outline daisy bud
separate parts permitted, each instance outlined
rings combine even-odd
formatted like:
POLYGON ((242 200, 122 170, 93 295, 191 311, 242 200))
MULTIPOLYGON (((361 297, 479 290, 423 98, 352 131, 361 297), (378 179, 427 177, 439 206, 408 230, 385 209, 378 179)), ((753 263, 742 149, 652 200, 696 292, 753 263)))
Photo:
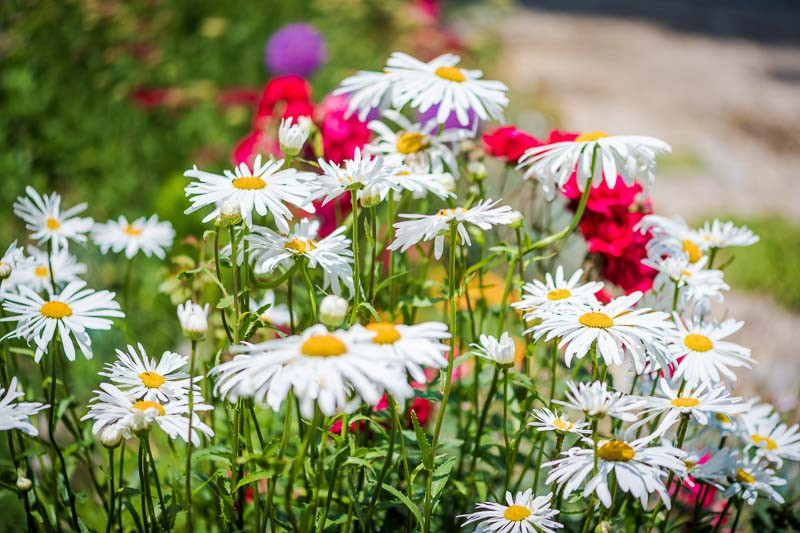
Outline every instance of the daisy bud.
POLYGON ((138 412, 133 414, 130 424, 130 428, 136 435, 141 436, 148 433, 150 431, 153 421, 151 416, 144 412, 138 412))
POLYGON ((480 193, 480 189, 477 185, 473 184, 474 185, 470 185, 468 189, 468 193, 472 196, 478 196, 480 193))
POLYGON ((321 301, 319 316, 321 322, 329 327, 333 327, 337 326, 343 322, 346 316, 348 308, 348 302, 344 299, 335 295, 328 295, 321 301))
POLYGON ((485 180, 488 176, 488 171, 485 165, 480 161, 471 161, 466 167, 469 178, 472 181, 481 181, 485 180))
POLYGON ((292 125, 292 118, 282 119, 280 124, 278 133, 280 148, 283 153, 287 156, 295 156, 299 154, 309 135, 311 128, 311 120, 307 117, 302 116, 297 119, 296 123, 292 125))
POLYGON ((220 207, 220 213, 215 222, 216 225, 220 227, 229 227, 241 223, 242 219, 240 203, 235 200, 229 199, 222 203, 220 207))
POLYGON ((13 266, 9 263, 0 261, 0 280, 4 280, 8 278, 11 274, 13 270, 13 266))
POLYGON ((441 176, 440 180, 445 189, 450 192, 455 192, 456 188, 456 181, 450 173, 445 173, 441 176))
POLYGON ((376 184, 370 184, 363 189, 360 194, 361 203, 363 207, 367 208, 371 208, 377 206, 381 201, 381 192, 380 187, 376 184))
POLYGON ((613 533, 614 529, 610 522, 606 521, 602 521, 597 525, 595 529, 595 533, 613 533))
POLYGON ((16 482, 16 486, 19 491, 24 492, 30 490, 32 486, 32 481, 24 475, 19 474, 16 482))
POLYGON ((513 229, 521 228, 524 221, 524 217, 519 211, 515 210, 511 212, 512 221, 508 225, 513 229))
POLYGON ((121 443, 123 435, 122 428, 116 424, 107 426, 102 430, 99 436, 99 440, 102 445, 108 449, 112 449, 116 447, 121 443))
POLYGON ((208 329, 208 324, 207 319, 209 307, 207 303, 204 307, 188 300, 183 304, 177 306, 177 314, 185 337, 194 341, 202 339, 205 335, 208 329))
POLYGON ((475 353, 479 356, 490 360, 501 366, 509 366, 514 364, 516 348, 515 344, 508 332, 504 332, 499 339, 489 335, 481 334, 479 339, 481 343, 471 345, 476 349, 475 353))

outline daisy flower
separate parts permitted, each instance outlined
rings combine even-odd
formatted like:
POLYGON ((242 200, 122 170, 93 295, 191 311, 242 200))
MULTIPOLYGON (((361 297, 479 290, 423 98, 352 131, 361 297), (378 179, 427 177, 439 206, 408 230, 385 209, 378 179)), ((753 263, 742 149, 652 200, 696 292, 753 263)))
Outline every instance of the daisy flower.
POLYGON ((324 415, 330 416, 342 410, 348 410, 361 401, 373 406, 379 403, 385 391, 401 401, 411 397, 413 392, 400 368, 393 362, 393 356, 371 342, 374 333, 362 328, 330 332, 320 323, 298 334, 257 344, 246 344, 236 348, 237 357, 210 370, 216 380, 214 389, 216 396, 229 399, 252 398, 268 405, 275 411, 279 410, 287 394, 291 392, 297 398, 302 415, 310 420, 317 405, 324 415))
MULTIPOLYGON (((680 477, 685 476, 686 468, 682 459, 687 455, 682 450, 669 446, 647 446, 652 437, 648 436, 643 438, 628 442, 623 440, 607 440, 598 442, 596 462, 598 470, 585 485, 582 495, 585 499, 594 492, 605 507, 610 509, 612 501, 608 478, 613 473, 617 481, 619 489, 640 500, 642 508, 646 508, 649 495, 656 492, 668 510, 672 502, 664 483, 670 470, 680 477)), ((543 466, 552 468, 545 483, 550 484, 554 482, 562 489, 565 498, 578 489, 592 473, 595 462, 595 451, 590 448, 574 447, 562 454, 561 458, 543 464, 543 466)))
POLYGON ((54 291, 51 282, 50 266, 52 266, 52 277, 58 287, 70 282, 79 280, 79 277, 87 272, 87 266, 83 263, 78 262, 77 258, 66 249, 53 252, 48 260, 48 253, 33 246, 28 246, 26 251, 29 257, 14 270, 2 289, 7 290, 24 285, 36 292, 54 291))
POLYGON ((687 387, 692 388, 704 383, 709 384, 719 383, 724 378, 735 382, 736 376, 730 368, 751 367, 753 363, 750 350, 724 339, 736 332, 743 326, 743 322, 732 319, 728 319, 721 323, 713 322, 704 322, 696 319, 686 325, 682 320, 676 317, 675 322, 678 331, 673 331, 670 346, 673 358, 677 361, 673 378, 676 380, 685 379, 687 387))
MULTIPOLYGON (((108 377, 112 383, 133 398, 149 401, 165 402, 175 399, 180 399, 188 395, 189 381, 189 374, 186 370, 188 357, 169 351, 164 352, 159 360, 149 358, 143 346, 139 342, 137 351, 134 346, 128 345, 127 352, 116 350, 117 361, 106 364, 105 369, 100 375, 108 377)), ((202 378, 196 376, 195 383, 202 378)), ((200 392, 198 387, 195 393, 200 392)))
POLYGON ((282 152, 287 155, 292 156, 299 154, 307 140, 311 130, 312 122, 310 118, 305 116, 301 116, 296 119, 295 124, 292 124, 294 118, 290 117, 281 120, 278 132, 279 145, 282 152))
POLYGON ((368 114, 374 110, 382 110, 390 106, 400 108, 396 103, 397 97, 397 82, 399 78, 399 73, 386 72, 358 71, 357 73, 344 79, 338 88, 334 90, 333 95, 347 95, 348 101, 348 106, 344 116, 348 118, 356 111, 358 111, 358 119, 363 122, 367 121, 368 114))
POLYGON ((694 263, 703 258, 708 249, 707 244, 696 231, 689 227, 681 217, 677 216, 671 218, 660 215, 651 214, 643 217, 633 229, 645 234, 650 231, 651 236, 646 245, 649 257, 673 256, 682 252, 687 254, 689 262, 694 263))
POLYGON ((531 316, 543 319, 524 333, 533 333, 534 339, 538 340, 544 336, 547 342, 555 338, 560 339, 558 347, 565 350, 565 363, 570 368, 573 357, 584 358, 593 348, 607 365, 623 363, 625 351, 632 357, 637 373, 641 373, 648 362, 658 363, 663 369, 669 362, 667 349, 662 346, 661 338, 674 329, 668 314, 646 308, 633 309, 634 305, 641 299, 642 293, 637 291, 628 295, 617 297, 607 304, 578 302, 550 308, 546 307, 534 310, 531 316))
MULTIPOLYGON (((665 295, 672 295, 676 284, 678 288, 678 307, 683 308, 689 305, 699 306, 704 310, 710 300, 723 301, 722 291, 731 289, 724 281, 722 271, 705 269, 709 257, 702 257, 695 262, 691 262, 690 256, 682 251, 676 255, 656 258, 644 258, 641 263, 658 271, 653 283, 653 291, 665 295)), ((673 303, 670 297, 669 306, 673 303)))
POLYGON ((76 281, 69 283, 59 294, 51 294, 46 300, 26 286, 19 286, 19 294, 7 293, 3 305, 4 310, 12 315, 1 319, 0 321, 17 321, 17 327, 2 338, 24 338, 29 344, 32 340, 36 346, 35 363, 39 362, 57 331, 66 356, 72 362, 75 358, 75 347, 73 339, 87 360, 92 358, 91 340, 86 330, 109 330, 113 323, 110 318, 124 318, 118 303, 114 301, 114 293, 107 291, 96 291, 86 288, 86 282, 76 281))
POLYGON ((515 360, 516 346, 508 332, 504 332, 499 339, 493 336, 484 334, 480 335, 478 344, 474 343, 470 345, 474 349, 477 356, 487 359, 499 365, 504 366, 514 365, 515 360))
POLYGON ((344 234, 347 227, 341 226, 325 237, 317 241, 317 235, 320 225, 319 220, 301 219, 287 235, 281 235, 265 227, 255 226, 247 238, 250 245, 250 256, 254 262, 257 275, 271 272, 279 265, 290 268, 293 260, 307 259, 309 267, 313 269, 320 267, 324 274, 324 289, 331 287, 335 294, 340 295, 340 283, 343 283, 353 294, 354 286, 352 269, 353 253, 350 247, 350 240, 344 234))
POLYGON ((757 458, 765 459, 780 469, 784 459, 795 461, 800 461, 800 435, 797 424, 790 426, 779 422, 778 418, 774 416, 759 417, 745 416, 741 419, 743 423, 739 434, 746 445, 746 449, 755 449, 757 458))
POLYGON ((549 409, 544 408, 534 410, 531 415, 537 420, 527 424, 538 429, 539 432, 548 431, 554 431, 562 434, 571 433, 579 435, 592 433, 586 428, 590 425, 585 422, 571 422, 566 414, 562 414, 558 415, 549 409))
POLYGON ((671 147, 661 140, 645 136, 610 136, 604 132, 597 131, 582 134, 572 141, 565 141, 529 148, 520 159, 517 168, 525 170, 524 179, 534 178, 540 181, 549 200, 554 197, 556 188, 562 189, 573 173, 576 172, 578 189, 583 192, 589 179, 593 177, 593 187, 599 187, 604 178, 609 188, 613 188, 619 174, 627 186, 632 186, 635 181, 640 183, 646 191, 654 181, 655 159, 656 155, 671 152, 671 147))
POLYGON ((57 193, 41 196, 33 187, 27 186, 25 190, 29 197, 19 196, 13 204, 14 213, 25 221, 27 229, 32 232, 31 238, 40 244, 51 243, 52 249, 56 251, 67 248, 69 240, 82 243, 87 241, 86 233, 91 230, 93 223, 92 218, 82 218, 75 216, 87 209, 87 203, 82 203, 63 211, 61 207, 61 197, 57 193))
MULTIPOLYGON (((182 398, 165 403, 143 400, 136 400, 112 384, 102 383, 99 390, 94 391, 98 395, 93 398, 88 413, 80 420, 94 420, 92 431, 95 436, 99 436, 106 427, 114 427, 120 429, 125 438, 130 438, 133 433, 149 429, 154 422, 172 439, 179 438, 185 441, 189 432, 188 398, 182 398)), ((212 410, 212 406, 204 404, 202 398, 196 395, 193 404, 191 443, 196 446, 201 445, 198 430, 210 438, 214 435, 213 430, 203 422, 196 412, 212 410)))
POLYGON ((470 123, 469 113, 470 109, 482 120, 494 119, 503 120, 503 109, 508 105, 507 88, 502 82, 491 80, 482 80, 483 73, 479 70, 469 70, 457 67, 461 57, 451 54, 444 54, 428 62, 423 62, 401 52, 394 52, 387 62, 386 71, 396 76, 396 99, 394 107, 399 108, 407 104, 423 113, 434 106, 438 106, 436 120, 440 124, 444 123, 453 112, 462 126, 470 123))
POLYGON ((717 413, 728 415, 738 413, 747 407, 743 404, 739 404, 741 397, 731 397, 729 392, 724 385, 702 384, 695 388, 691 389, 687 387, 680 394, 677 389, 673 389, 665 379, 661 379, 658 384, 664 397, 653 396, 643 397, 638 400, 637 407, 644 408, 639 415, 646 415, 629 429, 633 429, 646 424, 657 418, 661 418, 654 435, 662 435, 685 415, 691 417, 694 421, 703 426, 707 425, 710 417, 717 413))
POLYGON ((712 484, 719 488, 729 472, 731 472, 737 460, 737 452, 728 448, 723 448, 716 450, 711 450, 705 449, 694 452, 689 452, 684 460, 687 470, 687 475, 695 479, 712 484))
POLYGON ((310 183, 317 179, 317 175, 306 172, 300 172, 291 168, 281 170, 284 160, 270 160, 263 164, 260 154, 255 157, 252 169, 243 161, 232 171, 226 170, 223 175, 201 171, 195 166, 183 175, 195 179, 184 189, 192 204, 184 213, 189 214, 207 206, 213 206, 213 210, 203 218, 203 222, 211 221, 220 215, 220 209, 223 203, 232 203, 238 206, 240 214, 248 227, 252 226, 252 215, 253 211, 262 216, 271 214, 277 227, 282 231, 289 231, 288 220, 292 218, 292 213, 283 202, 289 203, 309 212, 315 212, 309 198, 312 187, 310 183))
POLYGON ((163 260, 165 256, 165 249, 170 247, 175 235, 171 222, 159 222, 157 215, 153 215, 149 218, 141 217, 129 223, 125 216, 120 216, 117 221, 111 220, 105 223, 95 225, 92 231, 92 240, 99 246, 102 253, 106 254, 110 250, 116 253, 123 252, 129 260, 141 251, 148 257, 152 255, 163 260))
POLYGON ((429 119, 425 124, 413 123, 397 111, 388 110, 383 113, 383 120, 371 121, 368 126, 376 136, 365 148, 366 153, 387 157, 397 156, 399 163, 416 173, 443 173, 447 170, 457 177, 459 170, 455 152, 451 147, 452 144, 474 136, 472 131, 465 129, 448 129, 438 134, 438 121, 429 119), (400 129, 392 129, 388 124, 395 124, 400 129))
POLYGON ((523 492, 518 492, 514 496, 510 491, 506 492, 506 504, 491 502, 484 502, 476 504, 476 511, 459 517, 468 519, 461 526, 465 527, 476 523, 476 532, 485 533, 554 533, 556 529, 563 528, 563 524, 553 520, 560 512, 551 508, 552 492, 544 496, 535 497, 531 488, 523 492))
POLYGON ((734 223, 729 221, 724 223, 714 218, 713 222, 706 221, 702 227, 696 231, 699 238, 708 248, 714 248, 718 249, 732 247, 738 247, 749 246, 759 241, 759 237, 754 234, 747 226, 735 226, 734 223))
POLYGON ((763 494, 778 504, 784 504, 784 498, 774 487, 786 485, 786 480, 775 475, 775 471, 762 460, 743 457, 734 465, 729 475, 730 484, 722 495, 727 498, 734 496, 739 496, 750 505, 754 504, 759 494, 763 494))
POLYGON ((555 400, 556 403, 573 410, 582 412, 587 418, 599 419, 608 416, 629 422, 636 421, 637 415, 631 411, 636 408, 635 398, 619 391, 615 392, 609 391, 605 382, 595 381, 591 383, 581 383, 577 384, 572 381, 567 382, 566 401, 555 400))
POLYGON ((523 286, 523 298, 518 302, 512 303, 513 307, 528 312, 541 307, 547 307, 573 303, 593 303, 597 301, 594 295, 604 287, 604 282, 589 282, 581 284, 580 281, 583 275, 583 270, 578 269, 567 279, 564 274, 563 266, 559 265, 554 276, 550 273, 546 273, 544 281, 536 280, 523 286))
POLYGON ((13 241, 0 258, 0 280, 4 281, 9 278, 14 271, 26 262, 26 259, 21 248, 17 247, 17 241, 13 241))
POLYGON ((333 199, 348 191, 355 191, 359 200, 365 188, 373 188, 401 190, 393 177, 404 169, 394 162, 380 157, 372 157, 362 153, 360 149, 356 148, 352 159, 348 159, 337 165, 334 161, 327 162, 321 157, 318 161, 322 173, 315 176, 315 183, 317 190, 311 199, 316 200, 322 199, 322 205, 326 204, 333 199))
POLYGON ((451 337, 446 324, 439 322, 429 322, 413 325, 395 324, 387 322, 374 322, 363 327, 374 334, 370 342, 385 351, 389 359, 405 367, 412 379, 419 383, 427 383, 427 378, 423 367, 440 368, 447 366, 447 353, 451 348, 447 345, 442 343, 440 339, 447 339, 451 337))
POLYGON ((0 388, 0 430, 4 431, 17 429, 32 437, 39 435, 38 429, 29 421, 30 417, 50 406, 37 402, 17 402, 18 399, 24 397, 24 393, 18 391, 18 382, 16 377, 12 377, 8 389, 0 388))
POLYGON ((510 206, 494 207, 500 202, 488 199, 479 201, 476 205, 467 209, 462 207, 450 208, 443 208, 433 215, 403 214, 398 216, 409 220, 394 223, 395 239, 387 249, 392 250, 400 249, 402 253, 420 242, 434 239, 434 255, 437 260, 441 258, 444 247, 444 239, 450 224, 456 224, 457 230, 461 240, 469 246, 471 242, 469 235, 464 223, 469 223, 477 226, 485 231, 498 224, 507 225, 513 221, 513 213, 510 206))
POLYGON ((250 301, 250 311, 256 313, 262 321, 276 327, 281 327, 289 325, 291 321, 291 317, 289 309, 286 304, 276 304, 275 295, 274 290, 266 290, 262 298, 259 301, 254 299, 250 301), (266 307, 260 314, 259 310, 266 307))

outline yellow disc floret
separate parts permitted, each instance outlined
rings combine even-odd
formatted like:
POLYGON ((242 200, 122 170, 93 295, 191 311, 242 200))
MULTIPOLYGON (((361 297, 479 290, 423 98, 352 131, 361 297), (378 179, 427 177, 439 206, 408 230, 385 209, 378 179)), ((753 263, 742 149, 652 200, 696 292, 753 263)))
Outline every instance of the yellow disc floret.
POLYGON ((425 136, 419 132, 406 132, 399 136, 396 142, 396 151, 402 154, 412 154, 420 151, 426 147, 425 136))
POLYGON ((511 505, 505 510, 503 514, 504 518, 510 521, 515 522, 520 522, 525 519, 529 517, 532 513, 528 508, 522 506, 516 505, 511 505))
POLYGON ((752 440, 756 445, 760 445, 764 444, 767 450, 774 450, 778 448, 777 444, 774 440, 767 436, 757 435, 759 434, 754 434, 750 436, 752 440))
POLYGON ((130 236, 138 236, 142 234, 143 230, 134 226, 129 224, 123 230, 124 233, 130 236))
POLYGON ((152 389, 158 388, 166 382, 165 378, 156 372, 150 371, 139 373, 139 377, 145 387, 152 389))
POLYGON ((316 248, 316 241, 312 240, 306 240, 298 238, 295 238, 285 243, 285 248, 300 253, 306 253, 311 251, 316 248))
POLYGON ((266 183, 263 179, 259 177, 252 176, 250 177, 243 177, 237 178, 232 181, 233 186, 238 189, 245 190, 258 190, 262 189, 266 187, 266 183))
POLYGON ((134 403, 132 407, 142 411, 152 408, 157 410, 159 416, 165 415, 165 410, 163 406, 156 402, 144 401, 141 400, 134 403))
POLYGON ((328 334, 310 336, 301 346, 301 352, 305 355, 315 357, 328 357, 341 356, 347 352, 347 347, 338 337, 328 334))
POLYGON ((548 300, 555 301, 562 300, 571 296, 571 292, 567 289, 561 288, 563 289, 555 289, 548 292, 546 296, 548 300))
POLYGON ((585 142, 594 141, 603 138, 609 137, 609 135, 602 131, 590 131, 592 132, 587 132, 580 135, 576 138, 574 142, 585 142))
POLYGON ((754 483, 755 479, 752 475, 741 468, 739 468, 736 475, 737 481, 744 483, 754 483))
POLYGON ((60 301, 49 301, 42 305, 40 311, 43 316, 54 319, 60 319, 71 316, 73 312, 69 305, 60 301))
POLYGON ((671 400, 671 405, 675 407, 694 407, 700 404, 700 402, 698 399, 690 397, 679 397, 671 400))
POLYGON ((48 217, 46 220, 46 224, 48 228, 52 231, 54 231, 60 228, 61 224, 58 220, 52 217, 48 217))
POLYGON ((610 440, 601 446, 597 451, 598 456, 606 461, 625 462, 632 460, 635 456, 635 452, 633 448, 625 442, 616 440, 610 440))
POLYGON ((684 345, 691 350, 697 352, 707 352, 713 348, 713 342, 706 336, 701 334, 691 333, 684 338, 684 345))
POLYGON ((372 340, 373 343, 385 345, 386 344, 392 344, 401 338, 401 335, 395 326, 390 323, 370 323, 364 327, 368 330, 376 333, 372 340))
POLYGON ((593 328, 611 328, 614 324, 613 319, 606 314, 599 312, 590 312, 584 314, 579 317, 579 321, 582 325, 593 328))
POLYGON ((458 67, 454 67, 442 66, 443 67, 438 67, 435 71, 436 76, 451 81, 458 82, 462 82, 466 80, 466 78, 462 70, 458 67))
POLYGON ((687 239, 682 241, 682 247, 684 251, 688 254, 690 263, 695 263, 701 259, 704 255, 696 243, 687 239))

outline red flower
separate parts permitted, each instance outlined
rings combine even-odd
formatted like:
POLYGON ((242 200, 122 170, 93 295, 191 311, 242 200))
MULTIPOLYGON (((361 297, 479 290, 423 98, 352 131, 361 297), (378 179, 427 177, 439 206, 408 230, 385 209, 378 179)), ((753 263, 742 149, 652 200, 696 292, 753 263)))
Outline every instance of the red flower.
POLYGON ((497 128, 490 132, 483 135, 483 139, 487 151, 490 155, 506 159, 510 163, 517 163, 520 158, 527 149, 544 144, 534 137, 518 129, 512 125, 497 128))
POLYGON ((305 79, 296 75, 286 75, 272 78, 265 86, 261 95, 253 122, 253 129, 263 128, 267 120, 273 118, 277 119, 291 117, 296 118, 300 116, 313 116, 314 107, 311 97, 311 86, 305 79))
POLYGON ((339 163, 344 160, 353 157, 356 148, 363 148, 369 139, 370 133, 366 123, 359 120, 355 114, 348 118, 344 117, 347 106, 347 97, 343 95, 328 95, 323 99, 316 112, 316 121, 322 135, 324 154, 325 159, 339 163))

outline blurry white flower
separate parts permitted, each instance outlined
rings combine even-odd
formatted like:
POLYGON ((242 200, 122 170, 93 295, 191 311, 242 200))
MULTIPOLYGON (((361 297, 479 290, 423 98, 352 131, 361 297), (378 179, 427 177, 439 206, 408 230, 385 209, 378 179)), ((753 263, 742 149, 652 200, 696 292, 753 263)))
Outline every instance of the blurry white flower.
POLYGON ((10 277, 13 271, 26 260, 21 248, 17 247, 17 240, 11 243, 0 259, 0 280, 5 280, 10 277))
MULTIPOLYGON (((451 337, 446 324, 439 322, 428 322, 412 325, 397 324, 386 322, 374 322, 363 327, 374 334, 370 341, 384 351, 390 361, 406 369, 414 381, 421 383, 427 383, 424 367, 437 369, 446 366, 447 362, 446 355, 450 347, 440 341, 451 337)), ((354 326, 357 330, 361 326, 354 326)))
POLYGON ((590 430, 586 428, 590 425, 586 422, 571 422, 566 414, 557 414, 546 408, 533 410, 532 415, 536 420, 527 425, 537 428, 538 432, 549 431, 553 431, 564 434, 567 433, 580 434, 591 434, 590 430))
POLYGON ((26 186, 27 197, 22 196, 17 198, 13 205, 14 213, 25 221, 27 229, 32 232, 31 238, 41 245, 50 241, 53 251, 67 249, 69 240, 82 243, 87 241, 86 233, 90 231, 94 221, 90 218, 82 218, 75 216, 87 209, 87 203, 82 203, 64 211, 61 210, 61 197, 56 193, 42 196, 32 187, 26 186))
POLYGON ((78 262, 76 257, 65 248, 51 254, 49 261, 47 253, 33 246, 28 246, 26 250, 28 254, 27 258, 17 265, 11 275, 3 284, 3 290, 7 291, 23 285, 38 293, 54 290, 51 283, 51 276, 50 267, 52 267, 52 275, 57 286, 61 286, 67 283, 79 280, 79 277, 87 272, 87 266, 83 263, 78 262))
POLYGON ((271 290, 266 290, 260 302, 254 299, 250 301, 250 311, 257 313, 259 309, 268 306, 264 311, 259 314, 259 318, 266 323, 276 327, 280 327, 289 325, 291 321, 291 317, 289 309, 286 304, 277 304, 275 298, 275 293, 271 290))
POLYGON ((348 306, 348 301, 334 294, 325 296, 321 302, 319 309, 319 316, 322 323, 330 327, 334 327, 340 325, 344 320, 347 314, 348 306))
POLYGON ((786 479, 776 476, 774 471, 766 462, 759 459, 751 459, 743 455, 734 465, 729 475, 730 484, 723 495, 726 499, 735 496, 739 496, 750 505, 754 504, 759 494, 763 494, 778 504, 784 503, 784 498, 773 487, 786 485, 786 479))
POLYGON ((39 434, 38 429, 29 421, 30 417, 50 406, 37 402, 19 402, 15 401, 25 396, 23 392, 18 392, 18 382, 15 376, 10 381, 8 389, 0 388, 0 430, 5 431, 17 429, 28 435, 36 437, 39 434))
POLYGON ((749 246, 759 241, 759 237, 754 234, 747 226, 736 227, 733 222, 720 222, 717 218, 712 221, 706 221, 702 227, 695 231, 699 238, 708 248, 723 248, 749 246))
POLYGON ((321 157, 318 161, 322 173, 315 176, 316 191, 312 197, 313 200, 322 200, 323 206, 335 198, 348 191, 361 197, 360 192, 368 186, 375 186, 382 190, 401 190, 400 186, 393 181, 393 176, 402 170, 397 161, 386 159, 382 157, 372 157, 362 153, 357 147, 352 159, 348 159, 339 164, 332 162, 327 162, 321 157))
POLYGON ((479 344, 471 344, 475 351, 475 354, 503 366, 513 365, 515 361, 516 346, 508 332, 504 332, 499 339, 482 333, 479 338, 479 344))
POLYGON ((165 248, 169 248, 172 243, 175 233, 170 222, 159 222, 157 215, 153 215, 149 218, 141 217, 129 223, 123 215, 117 221, 111 220, 103 224, 96 224, 92 231, 92 238, 104 255, 110 250, 116 253, 124 251, 126 258, 131 259, 140 251, 149 257, 153 255, 161 259, 165 258, 165 248))
POLYGON ((301 116, 296 119, 294 125, 292 117, 282 119, 278 131, 278 136, 280 148, 283 153, 288 156, 295 156, 299 154, 308 137, 311 130, 312 123, 309 117, 301 116))
POLYGON ((191 340, 198 340, 204 337, 208 329, 208 321, 207 321, 209 306, 208 302, 203 306, 188 300, 183 304, 177 305, 177 315, 184 335, 191 340))
POLYGON ((609 391, 605 382, 595 381, 591 383, 577 383, 570 381, 567 382, 566 401, 555 400, 555 403, 583 413, 588 418, 598 419, 608 416, 629 422, 636 421, 637 415, 632 411, 636 409, 635 398, 618 391, 616 392, 609 391))

